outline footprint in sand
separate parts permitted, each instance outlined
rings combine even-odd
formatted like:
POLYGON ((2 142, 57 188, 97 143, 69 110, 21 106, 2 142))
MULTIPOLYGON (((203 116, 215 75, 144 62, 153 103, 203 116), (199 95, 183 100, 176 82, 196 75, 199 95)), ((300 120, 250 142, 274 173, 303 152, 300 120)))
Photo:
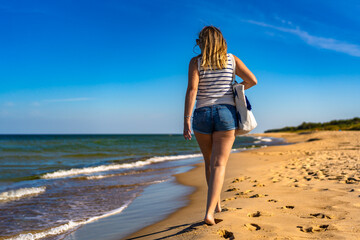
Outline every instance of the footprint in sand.
POLYGON ((227 207, 223 207, 221 212, 232 211, 234 211, 242 209, 243 208, 235 208, 227 207))
POLYGON ((224 192, 228 192, 240 190, 237 188, 230 188, 228 189, 224 192))
POLYGON ((287 186, 292 187, 297 187, 295 188, 307 187, 308 185, 307 184, 297 183, 292 183, 287 186))
POLYGON ((339 180, 339 181, 343 179, 345 177, 340 175, 338 176, 331 176, 326 179, 331 180, 339 180))
POLYGON ((234 234, 232 232, 225 230, 218 230, 217 232, 220 237, 227 239, 235 239, 234 234))
POLYGON ((311 138, 306 141, 307 142, 309 142, 321 140, 320 138, 311 138))
POLYGON ((314 214, 310 214, 305 216, 301 216, 301 218, 315 218, 328 219, 332 219, 335 217, 331 217, 325 214, 321 213, 312 213, 314 214))
POLYGON ((239 192, 241 193, 236 193, 236 195, 240 196, 238 197, 247 198, 259 198, 263 197, 268 196, 267 194, 261 195, 263 194, 253 194, 255 195, 248 196, 246 192, 245 193, 243 192, 239 192))
POLYGON ((268 196, 266 193, 265 195, 259 194, 255 194, 249 197, 250 198, 256 198, 268 196))
MULTIPOLYGON (((223 221, 223 219, 215 218, 214 217, 215 224, 217 224, 223 221)), ((214 226, 210 224, 209 224, 204 221, 202 221, 201 224, 203 224, 204 227, 209 226, 214 226)))
POLYGON ((241 182, 245 180, 251 178, 247 176, 242 176, 244 177, 239 177, 234 179, 232 182, 233 183, 241 182))
POLYGON ((248 193, 253 192, 253 190, 246 190, 246 191, 234 194, 236 195, 247 196, 248 193))
POLYGON ((268 202, 279 202, 277 200, 273 199, 269 199, 268 202))
POLYGON ((243 225, 249 230, 252 231, 257 231, 261 229, 262 228, 258 225, 254 223, 248 223, 246 224, 243 225))
POLYGON ((215 223, 217 224, 223 221, 223 219, 214 218, 215 223))
POLYGON ((280 207, 280 209, 294 209, 294 206, 289 205, 285 205, 287 206, 280 207))
POLYGON ((229 201, 237 199, 237 197, 233 197, 231 198, 227 198, 221 201, 224 202, 229 201))
POLYGON ((247 216, 250 217, 260 217, 261 215, 260 211, 258 211, 254 213, 248 213, 247 216))
POLYGON ((309 181, 313 178, 306 176, 304 176, 303 178, 308 181, 309 181))
POLYGON ((251 187, 264 187, 265 185, 266 184, 262 184, 258 183, 260 184, 256 184, 251 187))
POLYGON ((330 189, 326 188, 314 188, 311 190, 319 192, 320 191, 327 191, 330 189))
POLYGON ((315 214, 311 214, 309 215, 316 218, 320 218, 333 219, 331 217, 322 213, 313 213, 315 214))
POLYGON ((270 179, 273 183, 275 183, 281 181, 281 179, 274 177, 270 179))
POLYGON ((353 184, 359 182, 360 180, 352 177, 348 177, 345 181, 346 184, 353 184))
POLYGON ((328 230, 329 227, 330 226, 325 224, 323 225, 310 226, 308 227, 298 226, 296 227, 300 229, 300 231, 305 232, 319 232, 328 230))

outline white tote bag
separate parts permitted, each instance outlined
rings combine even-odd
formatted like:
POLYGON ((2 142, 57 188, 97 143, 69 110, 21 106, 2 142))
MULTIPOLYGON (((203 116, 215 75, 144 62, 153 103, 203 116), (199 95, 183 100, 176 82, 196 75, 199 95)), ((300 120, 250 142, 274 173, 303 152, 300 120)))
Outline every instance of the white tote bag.
POLYGON ((254 129, 257 125, 257 123, 253 114, 251 110, 252 108, 250 104, 250 103, 245 95, 245 92, 244 85, 237 82, 235 78, 235 70, 236 65, 235 60, 232 54, 231 53, 232 60, 234 67, 233 79, 233 83, 232 83, 235 100, 237 114, 237 118, 239 125, 238 129, 235 130, 236 135, 242 135, 248 133, 254 129))

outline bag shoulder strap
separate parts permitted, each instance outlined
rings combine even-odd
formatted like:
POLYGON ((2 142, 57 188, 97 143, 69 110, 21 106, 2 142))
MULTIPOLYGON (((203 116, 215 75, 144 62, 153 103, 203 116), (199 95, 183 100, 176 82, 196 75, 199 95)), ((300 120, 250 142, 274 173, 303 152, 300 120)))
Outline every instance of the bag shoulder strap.
POLYGON ((236 70, 236 64, 233 54, 230 53, 229 55, 230 55, 233 66, 233 83, 237 83, 236 78, 235 72, 236 70))
POLYGON ((197 59, 198 71, 200 74, 200 66, 201 60, 200 62, 201 57, 198 57, 197 59))

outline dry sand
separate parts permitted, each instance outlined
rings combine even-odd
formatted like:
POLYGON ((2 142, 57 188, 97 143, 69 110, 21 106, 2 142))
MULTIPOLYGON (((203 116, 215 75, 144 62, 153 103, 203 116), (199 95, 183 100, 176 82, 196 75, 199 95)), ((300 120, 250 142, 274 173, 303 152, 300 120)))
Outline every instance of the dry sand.
POLYGON ((190 202, 188 206, 182 208, 164 220, 143 229, 127 237, 127 239, 243 239, 360 239, 360 131, 322 131, 303 134, 289 133, 252 134, 260 136, 282 137, 295 144, 269 147, 231 154, 227 167, 224 184, 221 195, 223 211, 215 214, 215 218, 223 220, 214 226, 208 226, 202 222, 204 215, 207 189, 203 164, 198 164, 193 170, 175 176, 179 182, 186 185, 194 186, 196 190, 189 196, 190 202))

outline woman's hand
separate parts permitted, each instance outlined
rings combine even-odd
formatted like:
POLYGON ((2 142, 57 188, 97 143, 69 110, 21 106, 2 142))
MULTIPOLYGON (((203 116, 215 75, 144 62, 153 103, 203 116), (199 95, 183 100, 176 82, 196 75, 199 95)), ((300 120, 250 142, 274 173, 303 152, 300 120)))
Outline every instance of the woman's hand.
POLYGON ((244 82, 239 83, 244 85, 244 90, 246 90, 255 85, 253 84, 251 84, 247 82, 243 81, 244 82))
POLYGON ((186 141, 187 140, 191 140, 192 134, 191 136, 192 131, 191 133, 190 123, 190 119, 185 119, 184 122, 184 126, 183 135, 186 141))

